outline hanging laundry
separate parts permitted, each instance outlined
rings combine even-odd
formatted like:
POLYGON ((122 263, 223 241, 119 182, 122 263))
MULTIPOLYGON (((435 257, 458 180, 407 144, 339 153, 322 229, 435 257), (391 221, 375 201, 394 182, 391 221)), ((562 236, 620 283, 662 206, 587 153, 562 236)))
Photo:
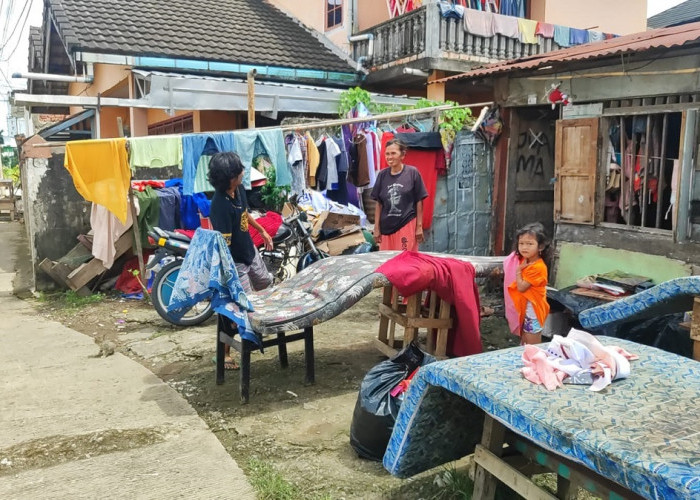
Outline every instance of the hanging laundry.
POLYGON ((160 210, 160 201, 154 189, 148 187, 143 191, 133 193, 139 204, 139 212, 137 217, 138 225, 140 229, 142 243, 142 247, 148 247, 148 233, 154 227, 159 226, 160 210))
POLYGON ((285 137, 285 141, 287 154, 287 161, 290 171, 292 179, 291 184, 291 194, 300 195, 306 189, 307 167, 307 150, 306 139, 301 135, 297 133, 290 133, 285 137))
POLYGON ((555 28, 553 24, 538 22, 536 30, 536 34, 542 36, 543 38, 547 38, 551 39, 554 38, 554 32, 555 28))
POLYGON ((449 1, 443 1, 445 0, 439 2, 439 6, 441 13, 442 17, 446 18, 463 19, 465 12, 465 8, 462 6, 449 1))
POLYGON ((609 33, 604 33, 604 39, 607 40, 612 39, 616 37, 616 35, 609 33))
POLYGON ((178 188, 174 187, 170 187, 156 190, 155 192, 159 200, 159 210, 158 227, 164 230, 171 231, 180 228, 180 193, 178 188))
POLYGON ((86 200, 103 206, 116 216, 122 224, 126 224, 128 208, 127 198, 131 174, 128 162, 125 138, 114 139, 71 141, 66 144, 66 149, 64 165, 71 175, 77 191, 86 200))
POLYGON ((602 41, 606 38, 605 37, 604 33, 600 32, 601 31, 588 30, 588 36, 589 42, 595 42, 602 41))
POLYGON ((161 167, 176 166, 181 168, 183 160, 182 141, 181 137, 177 136, 152 136, 148 137, 140 137, 127 139, 130 150, 130 165, 132 169, 139 167, 161 167))
POLYGON ((589 32, 584 29, 580 29, 570 28, 570 45, 578 45, 585 44, 589 42, 589 32))
POLYGON ((492 13, 475 10, 470 9, 470 10, 465 11, 464 18, 464 28, 466 32, 476 36, 487 37, 491 37, 495 35, 494 18, 492 13))
POLYGON ((200 227, 200 213, 202 217, 209 217, 211 203, 204 193, 196 193, 192 195, 187 195, 183 194, 183 182, 181 178, 176 178, 165 181, 166 187, 177 187, 181 195, 180 202, 180 219, 182 228, 188 230, 194 230, 200 227))
POLYGON ((131 188, 138 191, 142 191, 146 189, 146 187, 150 187, 158 189, 165 187, 165 181, 155 180, 142 180, 138 181, 131 181, 131 188))
POLYGON ((500 34, 506 37, 516 39, 520 39, 520 32, 517 18, 509 16, 505 16, 500 14, 493 14, 493 21, 494 31, 496 34, 500 34))
POLYGON ((536 34, 537 25, 537 21, 526 19, 521 18, 517 18, 517 21, 520 33, 520 42, 528 44, 537 44, 538 40, 536 34))
POLYGON ((561 47, 567 47, 571 46, 570 41, 570 28, 564 26, 554 25, 554 34, 553 38, 555 43, 556 43, 561 47))
POLYGON ((202 155, 212 155, 219 152, 235 152, 236 150, 232 132, 225 132, 223 133, 214 133, 186 134, 182 136, 183 170, 183 195, 194 195, 194 187, 198 164, 202 155))
POLYGON ((215 190, 211 185, 208 179, 209 165, 211 158, 209 155, 202 155, 197 163, 195 179, 193 193, 210 192, 215 190))
POLYGON ((366 138, 363 134, 358 134, 353 139, 353 145, 351 149, 351 163, 348 175, 348 177, 354 186, 361 187, 368 186, 370 181, 368 163, 366 138))
POLYGON ((309 187, 316 187, 316 179, 315 181, 316 172, 320 162, 320 156, 319 152, 311 135, 307 132, 305 135, 308 157, 308 172, 307 177, 309 187))
POLYGON ((127 211, 127 219, 125 224, 122 224, 113 213, 103 206, 93 203, 91 211, 90 224, 93 232, 92 249, 92 255, 103 263, 104 267, 110 270, 113 265, 116 255, 115 243, 132 225, 132 219, 131 210, 127 211))
POLYGON ((245 171, 243 183, 245 189, 251 189, 250 176, 250 169, 255 158, 256 143, 263 148, 275 169, 276 177, 276 184, 279 186, 291 186, 291 173, 288 166, 285 151, 285 146, 283 134, 281 129, 277 128, 269 130, 249 130, 237 131, 233 134, 236 150, 240 157, 245 167, 245 171))
POLYGON ((328 198, 343 205, 348 205, 349 197, 347 181, 347 177, 349 168, 349 163, 348 154, 345 150, 345 146, 344 141, 340 138, 334 138, 332 139, 336 144, 341 153, 336 158, 336 162, 338 177, 337 189, 327 191, 328 198))

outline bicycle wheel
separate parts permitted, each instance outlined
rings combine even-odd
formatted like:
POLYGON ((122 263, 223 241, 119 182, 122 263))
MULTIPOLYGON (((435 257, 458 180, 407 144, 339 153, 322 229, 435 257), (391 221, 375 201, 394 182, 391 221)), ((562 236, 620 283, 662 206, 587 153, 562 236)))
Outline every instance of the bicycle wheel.
POLYGON ((182 262, 178 259, 164 266, 157 274, 154 280, 152 291, 152 301, 155 309, 162 318, 171 323, 178 326, 194 326, 202 323, 211 317, 214 313, 210 301, 206 300, 196 304, 179 319, 175 319, 167 310, 167 306, 170 302, 174 285, 176 281, 182 262))

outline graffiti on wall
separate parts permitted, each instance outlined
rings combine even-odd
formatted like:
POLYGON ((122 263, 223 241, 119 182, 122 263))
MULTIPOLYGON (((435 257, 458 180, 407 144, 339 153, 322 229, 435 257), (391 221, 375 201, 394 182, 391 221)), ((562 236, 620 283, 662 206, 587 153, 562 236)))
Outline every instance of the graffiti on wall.
POLYGON ((551 161, 553 154, 550 140, 547 135, 546 131, 529 129, 519 134, 518 138, 517 155, 516 174, 523 172, 527 174, 530 178, 538 178, 545 179, 546 175, 545 168, 551 161))

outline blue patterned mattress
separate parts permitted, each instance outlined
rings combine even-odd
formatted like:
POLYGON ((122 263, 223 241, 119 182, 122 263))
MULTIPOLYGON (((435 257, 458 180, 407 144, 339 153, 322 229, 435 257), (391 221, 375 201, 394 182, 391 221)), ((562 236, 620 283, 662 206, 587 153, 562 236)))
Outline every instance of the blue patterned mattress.
POLYGON ((700 363, 650 347, 619 339, 598 337, 604 345, 616 344, 639 356, 641 360, 632 362, 631 378, 617 381, 600 393, 590 392, 586 386, 567 385, 551 392, 524 379, 519 373, 523 348, 519 347, 433 363, 420 369, 406 395, 383 460, 385 468, 395 476, 408 477, 471 453, 480 439, 484 410, 515 432, 547 449, 582 464, 647 499, 700 499, 700 363))
POLYGON ((579 321, 584 328, 594 330, 604 326, 608 326, 627 321, 651 318, 664 314, 687 311, 692 309, 693 297, 700 294, 700 276, 678 278, 664 282, 640 293, 583 311, 578 316, 579 321))
MULTIPOLYGON (((282 331, 295 331, 327 321, 345 311, 374 289, 389 284, 388 279, 382 274, 374 272, 378 267, 398 254, 398 252, 374 252, 365 254, 331 257, 318 262, 274 288, 247 295, 254 308, 255 312, 249 315, 251 323, 255 331, 261 334, 271 334, 282 331)), ((496 269, 502 269, 503 257, 481 257, 439 254, 428 254, 467 261, 474 265, 477 277, 486 277, 496 269)))

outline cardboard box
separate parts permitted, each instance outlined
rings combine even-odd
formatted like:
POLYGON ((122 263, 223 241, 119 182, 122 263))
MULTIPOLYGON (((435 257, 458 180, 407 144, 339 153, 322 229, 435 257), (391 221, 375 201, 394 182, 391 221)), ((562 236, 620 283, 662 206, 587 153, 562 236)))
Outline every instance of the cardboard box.
POLYGON ((359 226, 360 222, 360 217, 355 215, 334 213, 329 211, 324 211, 313 221, 312 236, 313 238, 317 238, 322 229, 341 229, 359 226))
POLYGON ((318 249, 331 255, 341 255, 343 251, 347 249, 365 242, 366 241, 362 230, 359 229, 349 233, 329 240, 322 241, 316 245, 318 249))

